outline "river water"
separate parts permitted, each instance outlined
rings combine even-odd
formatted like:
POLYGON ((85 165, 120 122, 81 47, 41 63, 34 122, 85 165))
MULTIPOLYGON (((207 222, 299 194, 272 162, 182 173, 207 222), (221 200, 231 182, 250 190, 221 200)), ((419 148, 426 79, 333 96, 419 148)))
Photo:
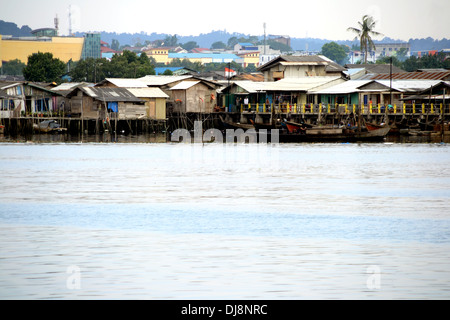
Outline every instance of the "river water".
POLYGON ((80 142, 26 142, 19 140, 0 143, 0 162, 2 185, 0 196, 0 299, 352 299, 450 299, 450 146, 442 143, 305 144, 264 145, 260 144, 177 144, 135 139, 112 143, 108 141, 80 142))

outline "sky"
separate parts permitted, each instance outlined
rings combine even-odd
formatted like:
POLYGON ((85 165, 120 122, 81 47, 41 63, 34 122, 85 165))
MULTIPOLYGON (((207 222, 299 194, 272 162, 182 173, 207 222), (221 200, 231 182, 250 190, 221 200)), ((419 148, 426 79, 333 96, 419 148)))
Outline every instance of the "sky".
MULTIPOLYGON (((450 0, 328 0, 288 1, 284 0, 274 1, 263 0, 257 1, 229 0, 220 1, 204 0, 175 0, 159 1, 151 0, 103 1, 81 0, 30 0, 14 1, 0 0, 0 20, 16 23, 20 27, 27 25, 33 29, 48 27, 54 27, 54 18, 58 15, 60 35, 69 35, 69 7, 71 12, 72 30, 76 32, 102 31, 122 33, 157 33, 176 34, 182 36, 197 35, 212 31, 223 30, 253 35, 264 35, 263 23, 267 25, 266 34, 281 35, 288 35, 293 38, 317 38, 333 40, 352 40, 355 36, 346 29, 349 27, 357 27, 363 16, 369 14, 377 21, 376 30, 387 37, 400 40, 431 37, 435 39, 450 38, 450 0)), ((377 41, 384 37, 375 37, 377 41)))

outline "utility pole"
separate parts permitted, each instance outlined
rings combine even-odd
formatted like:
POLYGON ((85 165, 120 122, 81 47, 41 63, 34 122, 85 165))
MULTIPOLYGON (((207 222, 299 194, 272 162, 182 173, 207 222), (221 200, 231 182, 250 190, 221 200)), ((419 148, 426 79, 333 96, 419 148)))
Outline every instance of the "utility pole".
POLYGON ((266 39, 266 24, 265 21, 263 25, 264 29, 264 55, 266 55, 266 44, 267 46, 266 39))

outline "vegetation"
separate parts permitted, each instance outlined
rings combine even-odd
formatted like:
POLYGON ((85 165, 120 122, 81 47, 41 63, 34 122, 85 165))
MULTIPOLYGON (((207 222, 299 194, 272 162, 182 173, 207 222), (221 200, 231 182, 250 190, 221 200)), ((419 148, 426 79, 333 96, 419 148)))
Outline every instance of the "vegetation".
POLYGON ((23 75, 27 81, 38 82, 53 82, 60 83, 62 82, 61 78, 65 71, 66 64, 57 58, 53 58, 53 53, 47 53, 38 52, 29 56, 27 66, 23 70, 23 75))
POLYGON ((7 62, 3 62, 2 67, 1 74, 7 75, 18 76, 22 76, 23 74, 23 70, 26 66, 27 65, 17 59, 7 62))
POLYGON ((322 48, 322 50, 321 54, 338 63, 339 64, 343 65, 344 64, 348 61, 348 57, 349 49, 348 47, 344 45, 340 45, 335 42, 325 44, 322 48))
POLYGON ((368 52, 374 49, 375 47, 374 43, 372 39, 372 36, 382 35, 374 30, 376 23, 370 15, 364 15, 361 22, 358 22, 359 28, 350 27, 347 30, 352 32, 356 34, 355 40, 359 38, 361 51, 365 53, 364 56, 364 62, 367 63, 368 52))
POLYGON ((70 75, 73 81, 82 81, 95 83, 103 80, 106 78, 138 78, 147 75, 155 75, 154 66, 155 64, 153 59, 150 59, 144 52, 139 56, 133 52, 125 50, 122 55, 114 55, 111 61, 103 58, 101 59, 96 59, 90 58, 77 62, 75 67, 71 70, 70 75))

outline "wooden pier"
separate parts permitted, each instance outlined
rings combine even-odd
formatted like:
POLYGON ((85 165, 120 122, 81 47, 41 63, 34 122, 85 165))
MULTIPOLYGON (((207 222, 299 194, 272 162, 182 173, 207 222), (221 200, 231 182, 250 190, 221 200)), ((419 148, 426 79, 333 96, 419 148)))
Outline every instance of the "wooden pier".
POLYGON ((278 121, 288 120, 295 122, 303 122, 311 124, 341 124, 356 123, 357 114, 361 115, 363 121, 378 124, 387 122, 391 123, 420 124, 448 126, 450 119, 450 105, 411 105, 393 106, 387 109, 383 106, 329 105, 286 105, 270 106, 254 104, 236 108, 238 112, 226 112, 222 110, 210 113, 171 113, 166 120, 136 119, 108 119, 108 121, 92 118, 54 117, 31 116, 2 118, 1 123, 4 127, 4 134, 11 135, 19 135, 32 134, 34 130, 32 126, 46 120, 56 120, 62 128, 66 128, 68 134, 76 135, 81 133, 88 134, 118 133, 123 134, 134 134, 172 132, 177 129, 182 128, 193 130, 195 121, 202 121, 204 129, 212 128, 223 129, 221 118, 243 124, 249 124, 253 121, 259 123, 269 123, 274 119, 278 121))

